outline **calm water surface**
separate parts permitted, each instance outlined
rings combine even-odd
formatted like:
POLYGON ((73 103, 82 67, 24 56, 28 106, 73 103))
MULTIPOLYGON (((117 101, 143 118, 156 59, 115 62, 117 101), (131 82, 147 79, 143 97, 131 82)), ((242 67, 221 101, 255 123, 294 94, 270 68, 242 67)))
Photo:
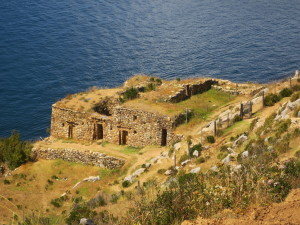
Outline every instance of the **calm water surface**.
POLYGON ((12 129, 19 130, 25 139, 35 139, 46 136, 45 130, 50 126, 51 104, 68 94, 84 90, 91 86, 100 86, 112 87, 121 84, 134 73, 143 73, 156 75, 165 79, 180 78, 195 76, 211 76, 238 81, 247 81, 266 82, 283 78, 300 67, 300 15, 300 0, 258 0, 254 1, 238 0, 143 0, 87 0, 83 1, 75 0, 58 1, 54 0, 8 0, 0 0, 0 136, 8 136, 12 129))

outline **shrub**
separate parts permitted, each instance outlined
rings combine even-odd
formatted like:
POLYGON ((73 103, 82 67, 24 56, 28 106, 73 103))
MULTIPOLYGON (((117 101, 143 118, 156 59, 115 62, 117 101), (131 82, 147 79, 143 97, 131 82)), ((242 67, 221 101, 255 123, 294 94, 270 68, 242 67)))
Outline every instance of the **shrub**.
POLYGON ((160 169, 156 172, 159 174, 164 174, 166 171, 166 169, 160 169))
POLYGON ((103 206, 107 205, 107 204, 104 198, 100 195, 96 196, 98 197, 93 198, 89 201, 87 203, 88 206, 92 208, 97 208, 95 207, 103 206))
POLYGON ((64 196, 54 199, 52 199, 50 203, 55 207, 58 208, 62 206, 64 201, 67 201, 69 199, 67 195, 64 195, 64 196))
POLYGON ((149 83, 149 85, 148 83, 145 89, 145 91, 150 91, 155 90, 156 87, 153 83, 149 83))
POLYGON ((291 123, 291 120, 289 119, 287 120, 282 121, 277 125, 277 129, 276 136, 278 137, 283 133, 287 131, 291 123))
POLYGON ((56 175, 54 175, 52 176, 50 177, 55 180, 59 179, 56 175))
POLYGON ((205 162, 205 158, 203 157, 199 157, 196 161, 197 164, 200 164, 205 162))
POLYGON ((281 90, 279 94, 282 98, 285 97, 290 97, 293 93, 293 91, 292 90, 288 88, 285 88, 281 90))
POLYGON ((117 203, 117 202, 119 198, 116 194, 112 194, 111 197, 110 202, 114 204, 117 203))
POLYGON ((11 182, 9 180, 5 179, 3 181, 4 184, 10 184, 11 182))
POLYGON ((300 98, 300 93, 298 92, 299 93, 294 93, 291 97, 291 101, 293 102, 300 98))
POLYGON ((137 88, 132 87, 128 89, 123 93, 123 97, 124 101, 129 100, 131 100, 137 98, 139 94, 138 94, 139 92, 137 88))
POLYGON ((4 161, 8 166, 11 170, 12 170, 24 163, 30 160, 30 158, 32 146, 29 142, 23 141, 21 141, 19 132, 13 131, 10 137, 0 139, 0 161, 4 161))
POLYGON ((179 81, 177 82, 181 81, 181 78, 176 78, 176 81, 179 81))
POLYGON ((296 84, 298 85, 294 85, 292 88, 293 91, 300 91, 300 85, 296 84))
POLYGON ((162 80, 158 78, 157 80, 156 78, 156 82, 159 86, 160 85, 162 84, 162 80))
POLYGON ((233 119, 233 122, 237 122, 242 121, 242 119, 240 115, 235 115, 233 119))
POLYGON ((298 78, 297 81, 298 82, 300 83, 300 78, 298 78))
POLYGON ((190 157, 193 157, 194 150, 195 152, 197 150, 199 153, 200 154, 202 150, 202 146, 200 143, 195 145, 191 148, 190 149, 189 153, 190 157))
POLYGON ((296 137, 300 136, 300 129, 299 128, 295 128, 293 133, 293 137, 296 137))
POLYGON ((131 182, 127 180, 126 180, 122 182, 122 187, 126 188, 130 186, 131 184, 131 182))
POLYGON ((264 105, 267 106, 273 106, 273 105, 281 100, 281 97, 278 95, 271 93, 272 94, 268 94, 265 98, 264 101, 264 105))
POLYGON ((154 76, 153 78, 152 76, 150 79, 151 82, 154 82, 155 80, 154 76))
POLYGON ((215 143, 215 139, 214 136, 207 136, 207 139, 208 143, 215 143))
POLYGON ((66 217, 66 223, 69 225, 78 224, 81 218, 92 218, 98 214, 96 212, 91 210, 87 205, 88 204, 81 204, 79 205, 75 205, 72 209, 68 217, 67 219, 66 217))

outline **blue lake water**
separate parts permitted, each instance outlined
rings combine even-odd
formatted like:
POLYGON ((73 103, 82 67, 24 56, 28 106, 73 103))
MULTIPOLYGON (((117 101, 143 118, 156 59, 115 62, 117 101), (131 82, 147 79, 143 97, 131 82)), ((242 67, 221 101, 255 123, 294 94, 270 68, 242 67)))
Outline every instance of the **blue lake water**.
POLYGON ((83 1, 75 0, 58 1, 54 0, 8 0, 0 0, 0 136, 8 136, 13 129, 20 131, 24 139, 36 139, 47 135, 45 131, 50 125, 51 104, 68 94, 84 90, 91 86, 110 87, 121 85, 131 74, 141 73, 152 74, 167 79, 197 76, 212 76, 241 82, 245 81, 266 82, 283 78, 300 67, 300 0, 253 0, 153 0, 146 1, 138 0, 87 0, 83 1))

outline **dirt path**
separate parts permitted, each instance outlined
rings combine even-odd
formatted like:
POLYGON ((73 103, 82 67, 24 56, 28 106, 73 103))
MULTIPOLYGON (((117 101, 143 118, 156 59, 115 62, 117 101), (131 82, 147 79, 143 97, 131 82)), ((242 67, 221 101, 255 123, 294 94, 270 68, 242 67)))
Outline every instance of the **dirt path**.
POLYGON ((207 219, 199 218, 195 221, 184 221, 181 225, 285 225, 283 224, 290 225, 300 225, 300 189, 293 189, 284 202, 272 204, 270 207, 263 207, 251 210, 248 214, 239 217, 239 216, 235 214, 230 211, 224 212, 223 218, 215 219, 207 219))

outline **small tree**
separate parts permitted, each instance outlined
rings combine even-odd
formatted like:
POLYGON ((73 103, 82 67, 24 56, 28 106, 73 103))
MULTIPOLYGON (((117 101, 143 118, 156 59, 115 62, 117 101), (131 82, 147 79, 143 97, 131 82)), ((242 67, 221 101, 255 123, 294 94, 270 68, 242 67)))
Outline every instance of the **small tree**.
POLYGON ((10 169, 14 169, 24 163, 28 161, 30 158, 32 146, 29 142, 23 141, 21 141, 19 133, 15 131, 14 130, 9 138, 0 139, 0 160, 1 160, 6 163, 10 169))

